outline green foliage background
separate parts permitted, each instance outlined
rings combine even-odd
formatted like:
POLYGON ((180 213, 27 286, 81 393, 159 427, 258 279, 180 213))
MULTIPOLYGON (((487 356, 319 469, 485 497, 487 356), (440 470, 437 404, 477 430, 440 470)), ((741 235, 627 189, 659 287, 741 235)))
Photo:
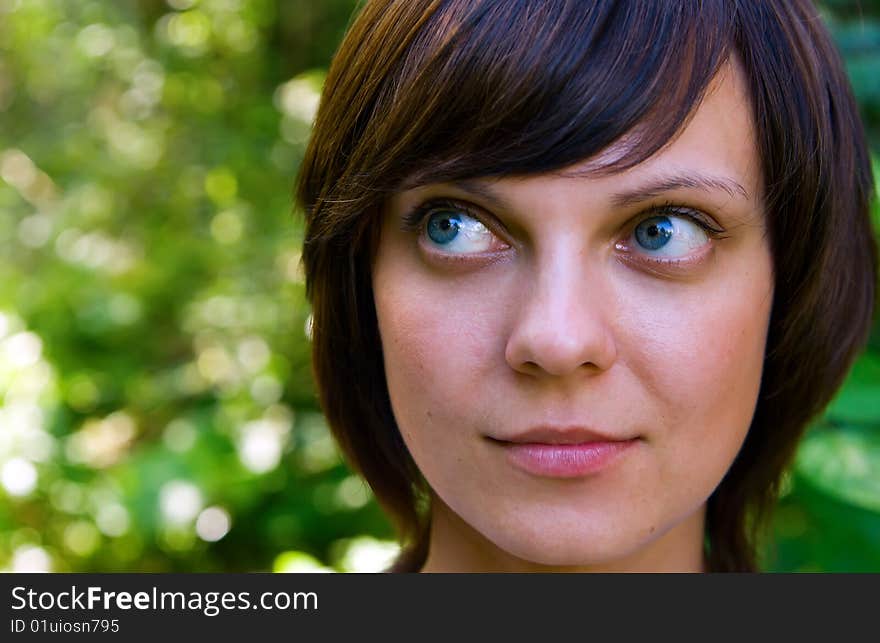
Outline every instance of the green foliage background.
MULTIPOLYGON (((0 0, 0 568, 70 571, 236 571, 309 569, 376 570, 394 551, 392 532, 363 484, 345 468, 327 432, 309 375, 308 314, 299 262, 300 224, 291 215, 290 187, 306 140, 323 73, 353 11, 354 0, 0 0)), ((880 570, 880 327, 875 325, 871 343, 826 416, 811 429, 788 479, 766 564, 771 570, 880 570)), ((880 2, 826 2, 826 14, 846 60, 876 152, 880 131, 880 2)))

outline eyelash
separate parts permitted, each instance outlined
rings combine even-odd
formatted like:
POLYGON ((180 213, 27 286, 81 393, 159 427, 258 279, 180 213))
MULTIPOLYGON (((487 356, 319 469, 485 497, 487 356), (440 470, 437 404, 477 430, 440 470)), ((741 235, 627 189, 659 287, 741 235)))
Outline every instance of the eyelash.
POLYGON ((436 212, 447 210, 459 210, 471 217, 481 221, 485 224, 482 217, 467 203, 449 199, 432 199, 414 208, 403 216, 403 231, 416 233, 420 232, 425 219, 436 212))
POLYGON ((710 238, 717 239, 721 239, 726 237, 726 231, 719 227, 714 226, 707 220, 707 216, 698 210, 690 207, 672 202, 667 202, 652 207, 638 215, 634 227, 646 219, 655 216, 672 215, 686 218, 699 226, 710 238))
MULTIPOLYGON (((682 217, 686 218, 696 224, 713 240, 726 239, 726 230, 711 224, 699 210, 669 201, 650 207, 631 219, 627 227, 629 234, 643 221, 652 217, 667 215, 682 217)), ((426 218, 432 214, 447 210, 458 210, 479 221, 486 225, 484 220, 473 206, 465 202, 452 199, 430 199, 411 210, 403 216, 402 229, 407 232, 420 233, 426 218)), ((675 260, 666 260, 665 263, 675 263, 675 260)), ((662 260, 652 259, 656 262, 665 262, 662 260)))

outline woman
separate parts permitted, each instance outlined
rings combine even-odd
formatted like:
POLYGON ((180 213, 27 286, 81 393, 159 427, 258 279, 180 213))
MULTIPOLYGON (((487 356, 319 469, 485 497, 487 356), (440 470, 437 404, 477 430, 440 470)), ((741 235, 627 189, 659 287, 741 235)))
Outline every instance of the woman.
POLYGON ((375 0, 367 2, 333 60, 299 180, 298 197, 307 218, 304 259, 313 317, 314 370, 326 416, 345 453, 399 527, 405 546, 395 571, 755 571, 757 538, 804 427, 828 403, 867 336, 874 304, 877 257, 867 212, 873 183, 863 133, 842 65, 812 5, 805 0, 632 2, 563 0, 375 0))

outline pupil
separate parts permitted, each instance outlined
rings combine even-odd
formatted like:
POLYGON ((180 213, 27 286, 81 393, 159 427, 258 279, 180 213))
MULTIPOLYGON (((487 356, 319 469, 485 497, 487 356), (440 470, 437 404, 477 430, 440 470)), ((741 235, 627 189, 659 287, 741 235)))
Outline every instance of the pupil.
POLYGON ((651 225, 648 229, 647 234, 652 237, 656 237, 658 235, 659 231, 658 227, 655 225, 651 225))

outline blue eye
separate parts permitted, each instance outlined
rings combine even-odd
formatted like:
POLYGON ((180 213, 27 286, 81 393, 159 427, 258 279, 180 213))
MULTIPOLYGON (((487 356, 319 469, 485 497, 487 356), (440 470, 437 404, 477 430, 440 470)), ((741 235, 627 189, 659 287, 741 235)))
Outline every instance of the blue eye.
POLYGON ((494 234, 479 220, 458 209, 442 208, 428 214, 425 229, 427 240, 438 247, 444 252, 452 254, 477 254, 487 252, 497 247, 498 241, 494 234))
POLYGON ((667 244, 674 234, 674 226, 668 217, 664 216, 648 218, 638 225, 635 230, 636 241, 644 248, 650 250, 657 250, 667 244))
POLYGON ((459 214, 451 212, 439 212, 430 216, 427 226, 427 233, 430 239, 436 243, 443 245, 452 242, 459 233, 461 226, 461 219, 459 214))
POLYGON ((638 224, 633 232, 633 236, 636 248, 645 251, 648 255, 677 258, 686 256, 692 251, 705 245, 710 240, 705 228, 688 216, 662 215, 649 217, 638 224))

